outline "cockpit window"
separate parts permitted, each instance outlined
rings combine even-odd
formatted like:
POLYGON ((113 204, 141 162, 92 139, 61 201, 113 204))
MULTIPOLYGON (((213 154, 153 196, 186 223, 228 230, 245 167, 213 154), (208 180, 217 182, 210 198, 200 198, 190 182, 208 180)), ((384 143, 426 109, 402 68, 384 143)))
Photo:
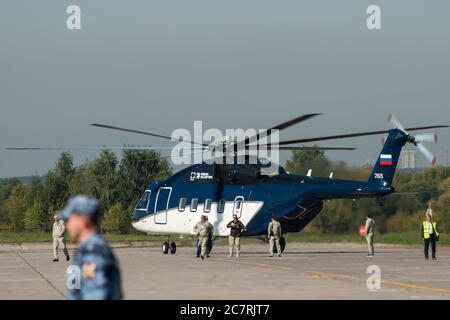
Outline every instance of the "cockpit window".
POLYGON ((138 203, 136 207, 136 209, 141 210, 147 210, 149 202, 150 202, 150 196, 151 192, 149 191, 145 191, 138 203))

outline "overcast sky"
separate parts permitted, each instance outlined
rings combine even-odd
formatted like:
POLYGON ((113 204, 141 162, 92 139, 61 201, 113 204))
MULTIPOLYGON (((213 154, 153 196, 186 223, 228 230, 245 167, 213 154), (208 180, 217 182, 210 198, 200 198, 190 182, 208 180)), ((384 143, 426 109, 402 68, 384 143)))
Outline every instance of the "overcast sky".
MULTIPOLYGON (((0 177, 45 173, 57 160, 59 151, 15 152, 2 150, 7 146, 87 146, 98 145, 119 146, 126 144, 163 146, 171 144, 154 138, 90 127, 89 123, 100 122, 170 135, 174 128, 193 128, 193 120, 203 120, 208 128, 265 128, 305 113, 322 111, 324 115, 282 132, 283 139, 389 128, 385 117, 392 111, 408 126, 450 123, 450 0, 421 1, 311 0, 151 0, 41 1, 3 0, 0 7, 0 177), (381 5, 382 30, 369 31, 366 26, 366 9, 371 4, 381 5), (81 7, 81 31, 69 31, 66 27, 66 7, 74 3, 81 7)), ((346 160, 355 165, 377 158, 381 136, 322 142, 323 146, 355 146, 358 151, 329 153, 330 158, 346 160)), ((440 130, 440 144, 429 146, 441 163, 445 163, 446 150, 450 148, 450 131, 440 130)), ((95 157, 96 152, 74 151, 76 164, 95 157)), ((423 157, 418 155, 419 165, 427 165, 423 157)))

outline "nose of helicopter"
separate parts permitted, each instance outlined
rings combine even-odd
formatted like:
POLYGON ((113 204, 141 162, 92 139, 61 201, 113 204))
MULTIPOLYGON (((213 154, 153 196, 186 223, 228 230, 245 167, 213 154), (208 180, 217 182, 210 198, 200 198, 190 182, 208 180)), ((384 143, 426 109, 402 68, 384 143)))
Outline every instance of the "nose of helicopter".
POLYGON ((131 215, 132 223, 134 223, 138 221, 139 221, 142 216, 141 212, 138 211, 140 210, 134 209, 131 215))
POLYGON ((134 209, 132 213, 132 222, 135 222, 148 215, 148 210, 150 203, 151 194, 150 190, 146 190, 141 197, 141 198, 134 209))

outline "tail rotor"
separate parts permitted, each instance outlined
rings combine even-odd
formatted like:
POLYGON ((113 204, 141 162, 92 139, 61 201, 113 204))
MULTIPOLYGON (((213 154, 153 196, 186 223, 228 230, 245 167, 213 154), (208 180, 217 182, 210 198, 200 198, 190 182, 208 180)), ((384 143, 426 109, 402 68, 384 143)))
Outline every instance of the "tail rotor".
POLYGON ((438 137, 437 133, 430 133, 420 134, 415 136, 411 136, 404 127, 398 119, 391 113, 390 113, 388 117, 388 122, 394 127, 392 128, 397 128, 401 130, 406 133, 409 137, 409 141, 417 147, 417 148, 432 165, 436 165, 436 156, 422 143, 438 143, 438 137))

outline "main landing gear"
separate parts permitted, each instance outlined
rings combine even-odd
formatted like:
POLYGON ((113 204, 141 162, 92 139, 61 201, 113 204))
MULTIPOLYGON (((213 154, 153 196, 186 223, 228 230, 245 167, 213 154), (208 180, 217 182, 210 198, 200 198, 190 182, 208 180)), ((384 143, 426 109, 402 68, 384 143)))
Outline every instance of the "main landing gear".
POLYGON ((165 241, 162 246, 162 253, 164 254, 168 254, 170 252, 171 254, 175 254, 176 252, 176 243, 174 242, 165 241))

